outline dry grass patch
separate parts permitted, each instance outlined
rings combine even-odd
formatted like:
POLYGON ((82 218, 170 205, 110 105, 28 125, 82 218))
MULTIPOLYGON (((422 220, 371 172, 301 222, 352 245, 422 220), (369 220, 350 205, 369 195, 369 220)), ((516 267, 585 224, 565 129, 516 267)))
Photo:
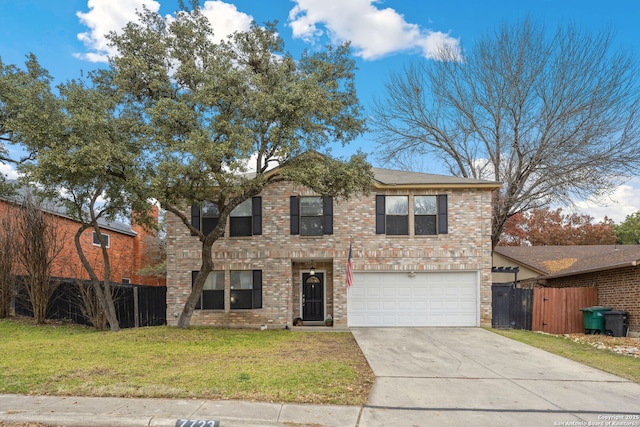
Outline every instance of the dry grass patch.
POLYGON ((228 399, 359 405, 366 402, 375 378, 351 333, 316 333, 285 331, 227 330, 204 328, 180 329, 168 327, 158 327, 123 330, 117 333, 101 332, 70 325, 48 325, 39 327, 18 322, 0 320, 0 334, 3 338, 3 345, 0 349, 0 393, 141 397, 228 399))

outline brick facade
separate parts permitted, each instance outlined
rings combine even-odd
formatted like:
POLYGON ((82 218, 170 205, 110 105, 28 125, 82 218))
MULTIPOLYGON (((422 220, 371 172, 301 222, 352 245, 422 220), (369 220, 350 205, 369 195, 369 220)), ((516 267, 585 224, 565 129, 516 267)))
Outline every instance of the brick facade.
MULTIPOLYGON (((192 325, 247 326, 266 325, 276 327, 291 325, 294 319, 300 315, 302 272, 308 272, 312 264, 316 271, 325 273, 326 299, 326 313, 332 315, 336 326, 347 326, 347 310, 346 267, 350 238, 353 243, 353 263, 355 272, 428 271, 479 271, 480 283, 480 318, 482 324, 491 324, 491 187, 463 188, 459 186, 435 188, 405 186, 401 189, 374 188, 370 195, 348 200, 333 200, 333 234, 315 237, 290 234, 290 196, 314 196, 313 192, 306 188, 290 183, 266 188, 262 195, 262 235, 249 237, 229 237, 229 224, 225 236, 214 244, 213 253, 215 269, 226 271, 225 310, 195 310, 192 319, 192 325), (409 203, 409 236, 388 236, 376 233, 376 194, 397 195, 448 195, 448 234, 429 236, 413 236, 413 205, 409 203), (233 270, 262 270, 262 309, 230 310, 229 272, 233 270)), ((178 317, 191 290, 192 272, 200 268, 201 243, 189 231, 176 216, 168 213, 166 218, 167 234, 167 323, 175 325, 178 317)))
MULTIPOLYGON (((109 236, 109 252, 111 272, 111 281, 120 282, 124 279, 129 279, 130 283, 154 286, 164 286, 166 280, 142 276, 137 273, 145 264, 144 254, 145 236, 149 233, 141 227, 135 226, 127 232, 102 227, 101 232, 109 236)), ((76 278, 85 280, 90 279, 82 264, 77 253, 74 241, 74 236, 80 226, 77 222, 65 217, 54 214, 47 214, 52 221, 52 226, 57 228, 58 239, 63 242, 62 251, 54 261, 51 273, 53 277, 66 278, 76 278)), ((80 241, 88 260, 100 278, 104 277, 104 264, 100 246, 93 244, 93 230, 85 230, 82 235, 80 241)), ((0 217, 11 215, 17 217, 17 206, 6 201, 0 199, 0 217)), ((15 274, 25 274, 19 268, 15 274)), ((157 209, 154 212, 157 219, 157 209)))

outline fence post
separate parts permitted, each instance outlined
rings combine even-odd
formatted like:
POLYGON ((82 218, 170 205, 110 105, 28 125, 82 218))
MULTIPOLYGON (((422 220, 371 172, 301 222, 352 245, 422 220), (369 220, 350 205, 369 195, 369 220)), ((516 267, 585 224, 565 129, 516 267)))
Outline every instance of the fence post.
POLYGON ((139 314, 139 304, 138 291, 138 287, 134 285, 133 289, 134 309, 134 324, 135 328, 139 328, 140 327, 139 314))

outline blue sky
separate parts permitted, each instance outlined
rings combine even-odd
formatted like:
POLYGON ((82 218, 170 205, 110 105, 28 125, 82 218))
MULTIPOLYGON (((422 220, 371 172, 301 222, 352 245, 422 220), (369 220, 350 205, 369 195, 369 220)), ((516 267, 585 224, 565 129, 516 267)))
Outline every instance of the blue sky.
MULTIPOLYGON (((434 43, 446 43, 463 47, 472 45, 478 36, 493 29, 502 22, 513 22, 529 15, 552 30, 559 24, 574 24, 582 28, 595 31, 613 29, 618 45, 640 58, 640 3, 629 0, 594 1, 588 0, 404 0, 250 0, 200 1, 222 36, 227 32, 246 28, 253 19, 259 23, 277 20, 280 34, 285 41, 285 47, 295 55, 304 49, 321 49, 327 42, 351 40, 358 68, 356 83, 361 102, 367 110, 374 96, 384 96, 383 85, 390 73, 413 61, 428 58, 434 43)), ((107 55, 103 35, 107 30, 117 30, 133 16, 142 3, 166 16, 177 10, 177 0, 0 0, 0 57, 4 63, 22 65, 27 54, 32 52, 58 82, 80 76, 80 72, 106 66, 101 60, 107 55)), ((580 210, 599 220, 607 215, 619 223, 627 215, 640 210, 640 179, 635 179, 620 187, 606 207, 599 207, 592 203, 580 203, 580 210)), ((377 166, 376 145, 367 134, 345 148, 334 147, 333 155, 347 156, 360 149, 370 154, 368 159, 377 166)), ((426 162, 425 172, 443 173, 438 164, 426 162)))

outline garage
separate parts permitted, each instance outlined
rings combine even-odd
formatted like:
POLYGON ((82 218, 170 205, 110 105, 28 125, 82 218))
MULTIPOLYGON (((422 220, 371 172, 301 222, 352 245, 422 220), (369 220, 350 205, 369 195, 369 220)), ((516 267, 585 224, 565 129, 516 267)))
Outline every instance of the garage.
POLYGON ((353 285, 348 289, 348 326, 354 327, 434 326, 479 326, 478 305, 478 295, 479 289, 477 272, 422 272, 418 273, 398 272, 354 273, 353 285))

